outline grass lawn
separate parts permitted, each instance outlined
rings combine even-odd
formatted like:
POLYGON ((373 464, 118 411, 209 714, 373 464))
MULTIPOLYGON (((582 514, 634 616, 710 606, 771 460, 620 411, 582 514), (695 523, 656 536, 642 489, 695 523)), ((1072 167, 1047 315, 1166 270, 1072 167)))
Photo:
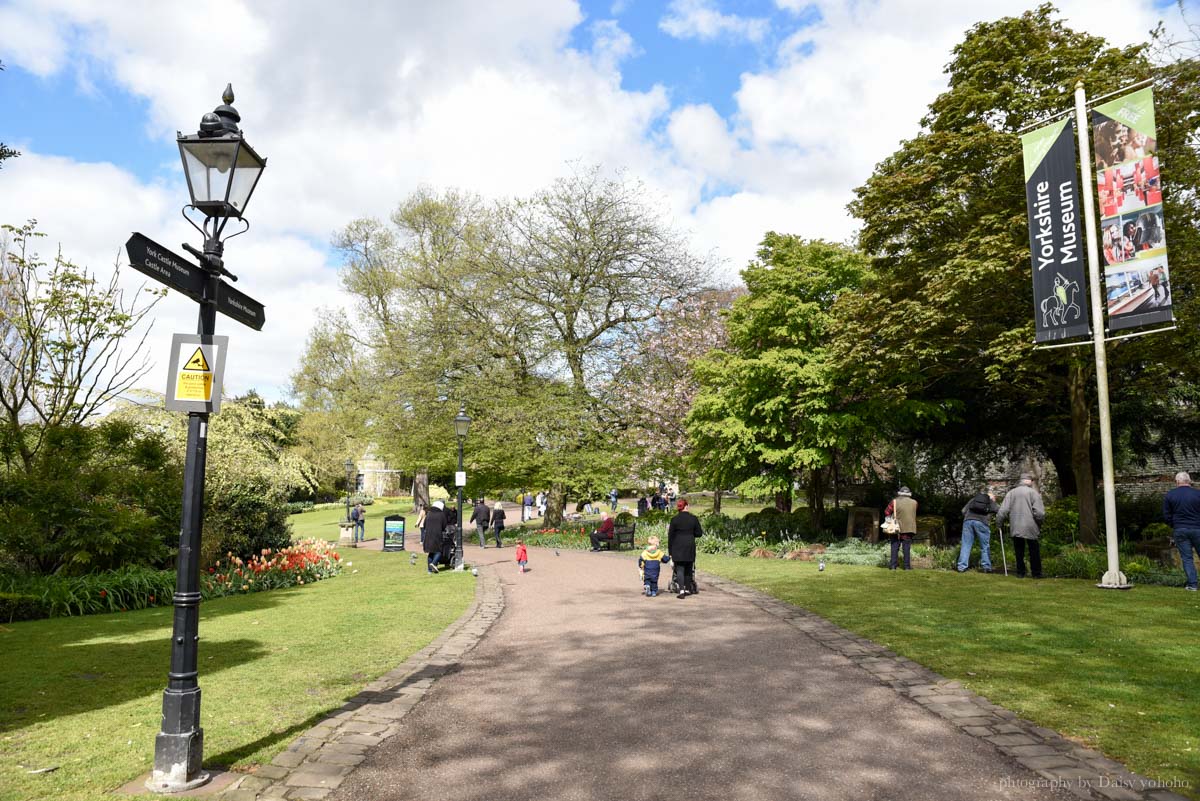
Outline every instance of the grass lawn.
POLYGON ((831 565, 821 574, 813 563, 701 556, 697 566, 810 610, 847 629, 859 633, 952 679, 1026 718, 1093 747, 1158 781, 1180 780, 1191 785, 1174 791, 1200 799, 1200 706, 1195 692, 1200 681, 1200 597, 1177 588, 1142 586, 1127 592, 1099 590, 1090 582, 1071 580, 1019 580, 998 575, 921 570, 893 572, 877 568, 831 565))
MULTIPOLYGON (((293 539, 316 538, 328 541, 337 541, 340 533, 339 524, 346 518, 345 507, 334 508, 296 514, 289 517, 293 530, 293 539)), ((367 515, 365 527, 366 537, 375 539, 382 538, 384 516, 394 514, 403 514, 406 518, 406 533, 415 532, 415 517, 411 513, 411 499, 401 499, 378 499, 372 505, 364 507, 367 515)))
MULTIPOLYGON (((410 568, 407 554, 348 551, 342 557, 353 564, 340 576, 307 586, 220 599, 202 604, 200 663, 206 765, 246 768, 269 760, 318 718, 426 645, 461 614, 474 595, 474 579, 467 573, 426 577, 423 564, 410 568)), ((121 613, 0 625, 0 799, 7 801, 95 799, 152 768, 154 739, 160 725, 161 697, 168 671, 172 610, 168 607, 121 613), (52 774, 30 775, 28 770, 58 766, 52 774)))

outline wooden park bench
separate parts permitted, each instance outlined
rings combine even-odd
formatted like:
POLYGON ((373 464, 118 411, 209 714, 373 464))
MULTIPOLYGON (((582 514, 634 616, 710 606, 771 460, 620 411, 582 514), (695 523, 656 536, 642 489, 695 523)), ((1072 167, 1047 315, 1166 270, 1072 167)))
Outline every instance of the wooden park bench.
POLYGON ((611 540, 605 541, 610 550, 620 549, 623 544, 627 544, 630 548, 634 548, 634 539, 636 528, 636 518, 627 512, 623 512, 615 517, 613 536, 611 540))

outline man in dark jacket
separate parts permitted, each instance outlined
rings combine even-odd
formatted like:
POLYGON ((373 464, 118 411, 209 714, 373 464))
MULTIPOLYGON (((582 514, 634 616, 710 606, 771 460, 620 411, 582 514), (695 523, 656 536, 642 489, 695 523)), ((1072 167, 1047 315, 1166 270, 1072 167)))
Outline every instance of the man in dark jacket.
POLYGON ((678 513, 671 519, 668 529, 668 550, 671 560, 674 564, 675 581, 678 588, 677 598, 681 599, 698 591, 694 577, 694 568, 696 556, 696 540, 703 535, 700 523, 696 516, 686 511, 688 504, 686 499, 680 499, 677 504, 678 513))
POLYGON ((502 501, 496 501, 491 514, 491 518, 493 529, 493 534, 497 548, 502 548, 502 532, 505 528, 506 514, 502 506, 502 501))
POLYGON ((990 557, 990 516, 998 512, 999 508, 992 494, 981 490, 963 507, 962 512, 964 517, 959 558, 956 566, 958 572, 965 572, 969 566, 969 560, 974 540, 978 538, 981 553, 980 562, 980 571, 987 573, 992 572, 990 557))
POLYGON ((1197 591, 1198 581, 1193 552, 1200 552, 1200 491, 1192 487, 1190 476, 1187 472, 1178 472, 1175 477, 1176 487, 1165 495, 1163 505, 1163 514, 1167 524, 1173 526, 1173 539, 1180 553, 1186 578, 1186 591, 1197 591))
POLYGON ((439 572, 437 565, 441 555, 443 544, 443 539, 449 527, 449 523, 443 500, 436 500, 428 510, 425 517, 424 538, 424 551, 427 555, 427 571, 432 574, 439 572))
POLYGON ((485 504, 483 498, 478 498, 474 506, 472 515, 469 521, 475 523, 480 547, 486 549, 486 536, 489 526, 491 517, 489 508, 485 504))

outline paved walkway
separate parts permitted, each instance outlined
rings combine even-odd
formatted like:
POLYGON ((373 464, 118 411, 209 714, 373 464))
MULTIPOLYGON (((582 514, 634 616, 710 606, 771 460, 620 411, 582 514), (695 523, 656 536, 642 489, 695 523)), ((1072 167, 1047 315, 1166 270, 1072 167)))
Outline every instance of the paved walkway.
POLYGON ((1151 788, 1117 763, 1034 726, 924 669, 809 613, 728 581, 702 576, 700 596, 642 598, 635 565, 626 555, 531 549, 531 572, 518 575, 512 547, 482 550, 468 545, 467 560, 481 565, 476 604, 450 631, 296 743, 230 798, 246 798, 415 799, 482 801, 530 799, 725 801, 789 799, 923 801, 1092 798, 1167 801, 1181 797, 1151 788))

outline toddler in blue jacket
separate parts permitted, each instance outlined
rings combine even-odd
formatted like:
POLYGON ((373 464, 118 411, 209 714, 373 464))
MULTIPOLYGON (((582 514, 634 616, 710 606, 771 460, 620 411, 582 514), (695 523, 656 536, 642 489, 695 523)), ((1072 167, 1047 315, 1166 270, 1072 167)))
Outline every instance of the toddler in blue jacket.
POLYGON ((656 537, 650 537, 646 549, 641 552, 638 561, 639 570, 642 580, 644 589, 643 594, 648 597, 653 597, 657 595, 661 564, 668 563, 671 557, 659 550, 660 540, 656 537))

